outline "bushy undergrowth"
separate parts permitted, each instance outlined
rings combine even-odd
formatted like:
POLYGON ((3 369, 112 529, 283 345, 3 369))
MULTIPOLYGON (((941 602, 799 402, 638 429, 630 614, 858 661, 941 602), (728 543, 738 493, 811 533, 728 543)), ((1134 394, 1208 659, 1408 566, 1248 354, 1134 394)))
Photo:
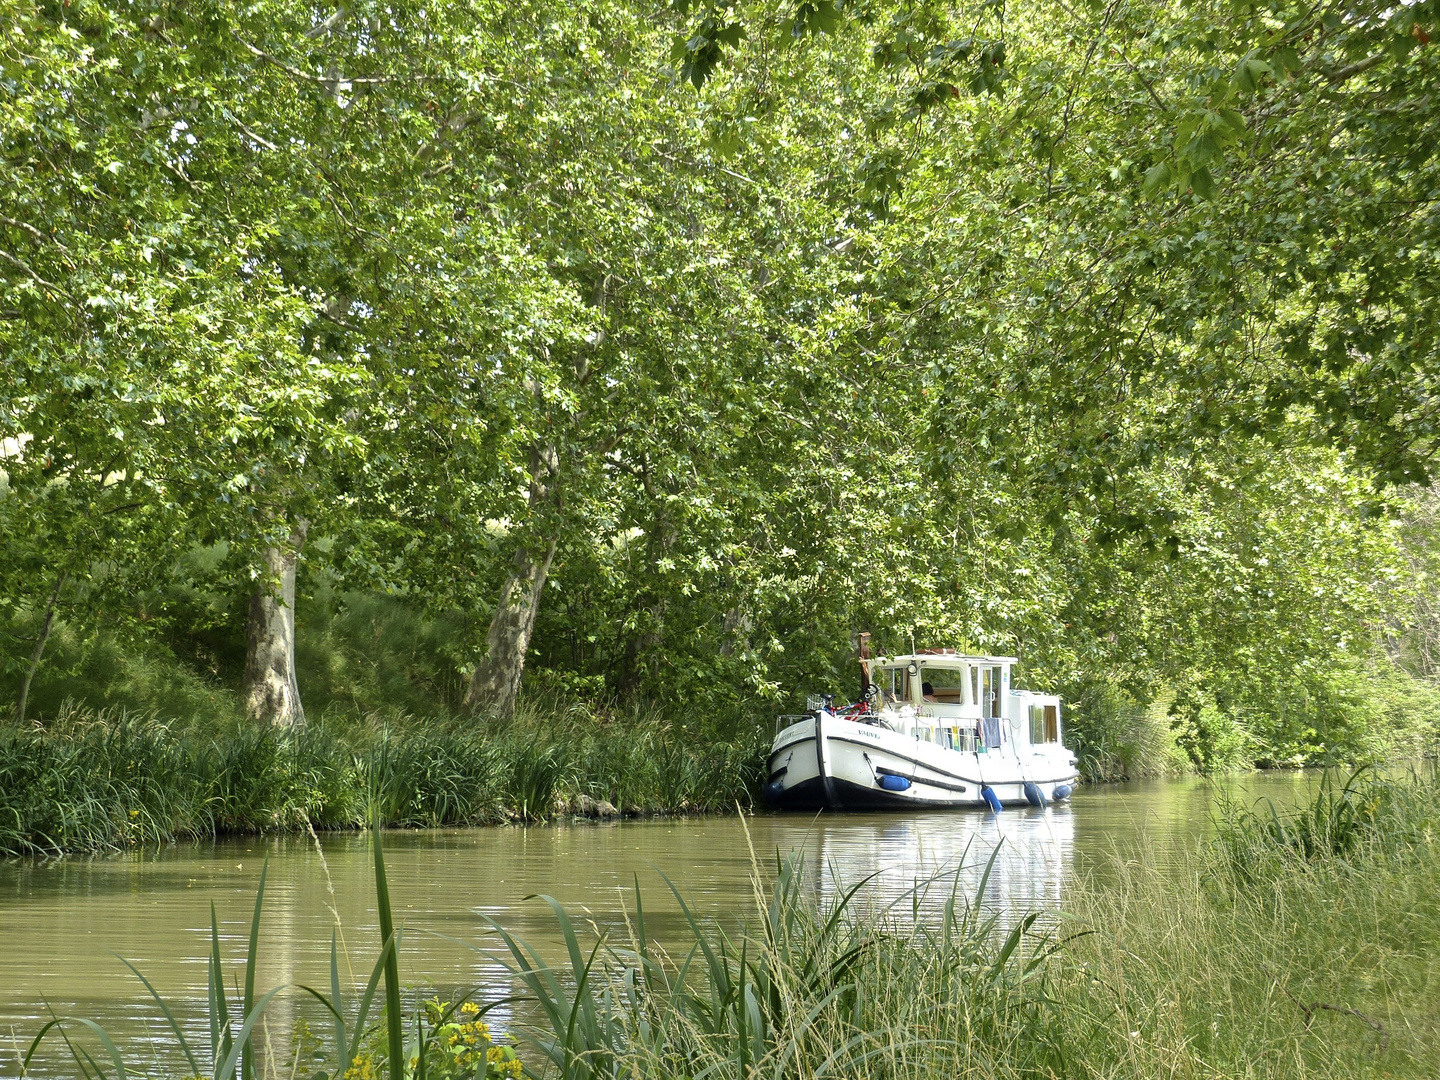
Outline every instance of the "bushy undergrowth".
POLYGON ((1196 681, 1176 687, 1161 683, 1135 695, 1114 679, 1092 679, 1067 688, 1066 744, 1077 752, 1081 774, 1089 781, 1113 781, 1196 773, 1208 774, 1238 769, 1350 764, 1409 758, 1433 758, 1440 750, 1440 686, 1431 678, 1414 675, 1379 655, 1327 674, 1319 688, 1289 687, 1287 693, 1275 693, 1267 712, 1236 698, 1223 706, 1215 693, 1196 681))
POLYGON ((1139 701, 1112 682, 1098 682, 1078 688, 1067 716, 1066 744, 1076 751, 1082 775, 1089 781, 1115 781, 1151 776, 1177 775, 1188 770, 1190 763, 1176 741, 1168 715, 1170 695, 1162 695, 1151 703, 1139 701))
POLYGON ((291 829, 357 827, 377 816, 387 824, 413 826, 466 825, 551 817, 581 794, 629 813, 717 811, 752 803, 764 749, 757 743, 718 741, 674 725, 654 714, 634 713, 601 723, 579 711, 531 711, 508 725, 455 719, 319 720, 296 732, 280 732, 233 721, 207 726, 162 722, 151 715, 70 708, 45 725, 0 725, 0 853, 12 855, 107 849, 192 836, 291 829))

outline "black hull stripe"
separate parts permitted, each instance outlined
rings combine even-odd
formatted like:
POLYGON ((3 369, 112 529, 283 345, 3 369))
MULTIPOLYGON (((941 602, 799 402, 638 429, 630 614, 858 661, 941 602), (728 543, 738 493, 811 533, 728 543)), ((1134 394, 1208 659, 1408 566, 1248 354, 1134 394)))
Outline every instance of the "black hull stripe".
POLYGON ((943 809, 986 809, 978 797, 945 801, 919 798, 875 788, 867 788, 849 781, 836 779, 831 781, 829 789, 816 777, 786 790, 773 804, 778 810, 824 810, 841 811, 943 809))

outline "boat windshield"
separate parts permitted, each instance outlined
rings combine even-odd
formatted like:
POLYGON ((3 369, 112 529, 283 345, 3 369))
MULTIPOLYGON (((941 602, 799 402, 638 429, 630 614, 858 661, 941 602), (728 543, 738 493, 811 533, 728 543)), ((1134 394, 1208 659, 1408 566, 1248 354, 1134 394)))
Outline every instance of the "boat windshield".
POLYGON ((924 700, 928 702, 956 705, 964 704, 964 691, 965 671, 957 665, 941 666, 926 664, 921 668, 921 677, 924 700))
POLYGON ((883 705, 896 706, 909 702, 909 693, 907 671, 902 667, 882 667, 875 670, 872 677, 874 683, 881 691, 883 705))

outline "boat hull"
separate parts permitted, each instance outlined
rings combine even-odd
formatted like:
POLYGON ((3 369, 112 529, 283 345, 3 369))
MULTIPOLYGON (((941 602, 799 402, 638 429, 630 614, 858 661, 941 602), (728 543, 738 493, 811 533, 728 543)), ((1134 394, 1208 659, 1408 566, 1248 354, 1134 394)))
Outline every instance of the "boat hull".
POLYGON ((1012 751, 964 752, 921 741, 882 725, 864 724, 821 712, 778 733, 768 760, 765 800, 776 808, 799 810, 878 810, 980 807, 1017 804, 1039 804, 1065 798, 1077 779, 1072 758, 1063 748, 1021 756, 1012 751))

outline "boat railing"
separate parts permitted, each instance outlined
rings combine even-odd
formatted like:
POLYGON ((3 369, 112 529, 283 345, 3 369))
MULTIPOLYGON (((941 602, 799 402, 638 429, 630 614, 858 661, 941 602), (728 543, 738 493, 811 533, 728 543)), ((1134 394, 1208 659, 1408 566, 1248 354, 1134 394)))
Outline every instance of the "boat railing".
POLYGON ((790 714, 780 715, 777 719, 775 730, 776 735, 790 726, 805 720, 813 719, 814 713, 809 712, 800 714, 790 714))

